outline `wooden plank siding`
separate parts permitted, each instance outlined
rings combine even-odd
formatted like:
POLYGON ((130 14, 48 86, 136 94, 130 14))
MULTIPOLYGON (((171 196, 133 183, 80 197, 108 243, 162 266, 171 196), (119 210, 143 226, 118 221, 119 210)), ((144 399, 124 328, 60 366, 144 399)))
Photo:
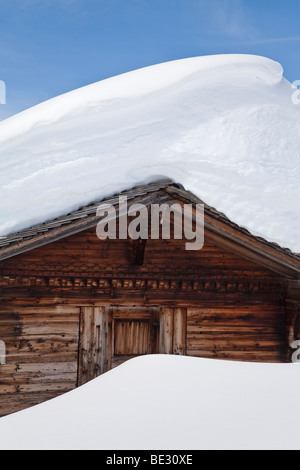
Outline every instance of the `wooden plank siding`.
POLYGON ((283 362, 286 346, 283 334, 285 327, 284 309, 274 305, 258 304, 251 304, 240 307, 235 305, 223 307, 205 308, 190 308, 187 312, 187 355, 210 358, 262 362, 283 362))
POLYGON ((220 247, 207 236, 203 250, 196 252, 186 251, 184 240, 148 240, 143 253, 143 264, 135 263, 132 254, 132 244, 125 240, 99 241, 94 228, 5 260, 0 263, 0 339, 7 344, 7 364, 0 367, 0 416, 20 410, 64 393, 122 362, 125 358, 145 353, 182 354, 201 357, 247 361, 278 362, 286 361, 286 278, 251 261, 220 247), (146 317, 151 309, 155 317, 146 317), (128 309, 127 323, 124 315, 128 309), (153 333, 154 323, 158 331, 153 333), (122 342, 125 335, 128 341, 122 342))
POLYGON ((105 372, 105 368, 103 352, 105 345, 105 307, 81 307, 80 325, 79 346, 78 369, 78 386, 80 386, 88 381, 93 379, 105 372))
POLYGON ((6 343, 7 363, 0 368, 0 416, 26 408, 35 404, 55 397, 60 394, 67 392, 75 388, 77 384, 78 338, 79 308, 68 306, 36 307, 14 307, 1 304, 0 309, 0 338, 6 343))

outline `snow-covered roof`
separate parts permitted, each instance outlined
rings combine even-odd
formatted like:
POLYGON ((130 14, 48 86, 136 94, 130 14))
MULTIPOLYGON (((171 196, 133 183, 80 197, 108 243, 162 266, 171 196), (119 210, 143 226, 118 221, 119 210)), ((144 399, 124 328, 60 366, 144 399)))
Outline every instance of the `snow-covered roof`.
POLYGON ((252 232, 295 252, 300 252, 300 107, 291 101, 295 90, 283 77, 282 67, 274 61, 260 57, 243 55, 223 55, 186 59, 150 67, 105 80, 48 101, 0 123, 0 237, 69 213, 79 208, 140 184, 164 178, 170 178, 181 183, 208 204, 223 212, 233 221, 252 232))

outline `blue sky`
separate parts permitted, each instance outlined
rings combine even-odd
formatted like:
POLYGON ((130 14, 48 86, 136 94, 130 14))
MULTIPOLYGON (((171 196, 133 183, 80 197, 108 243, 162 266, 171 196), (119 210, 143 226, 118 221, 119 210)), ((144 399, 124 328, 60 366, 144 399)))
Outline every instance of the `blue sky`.
POLYGON ((300 0, 67 0, 0 0, 0 80, 5 81, 7 89, 7 105, 0 105, 0 120, 40 102, 68 91, 120 73, 161 62, 200 55, 231 53, 245 53, 263 55, 279 61, 285 69, 285 75, 291 82, 300 78, 300 0))

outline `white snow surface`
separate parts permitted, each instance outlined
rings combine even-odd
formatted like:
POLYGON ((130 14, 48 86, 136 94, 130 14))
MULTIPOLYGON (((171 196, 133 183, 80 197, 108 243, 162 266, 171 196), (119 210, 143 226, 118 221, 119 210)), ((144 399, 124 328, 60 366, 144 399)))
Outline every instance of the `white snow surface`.
POLYGON ((267 58, 248 55, 220 55, 185 59, 154 66, 117 76, 52 99, 0 123, 0 235, 3 236, 68 213, 83 206, 137 185, 166 177, 182 184, 210 205, 225 213, 233 221, 248 230, 300 253, 300 106, 292 103, 292 96, 295 90, 284 77, 281 65, 267 58))
POLYGON ((159 355, 133 359, 74 391, 22 412, 0 419, 0 450, 7 450, 128 450, 139 449, 180 450, 300 450, 299 424, 300 420, 299 394, 300 380, 300 364, 262 364, 230 362, 197 358, 159 355))

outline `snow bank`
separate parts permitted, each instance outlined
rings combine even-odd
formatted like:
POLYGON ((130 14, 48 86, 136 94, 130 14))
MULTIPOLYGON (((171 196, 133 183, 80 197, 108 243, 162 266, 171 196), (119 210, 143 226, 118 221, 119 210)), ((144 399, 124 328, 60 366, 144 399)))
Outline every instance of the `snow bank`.
POLYGON ((299 424, 300 420, 299 393, 300 377, 298 364, 271 365, 231 362, 174 356, 147 356, 132 360, 82 387, 49 402, 5 418, 0 419, 0 449, 24 450, 57 449, 121 449, 156 449, 165 450, 226 449, 300 450, 299 424))
POLYGON ((260 57, 243 55, 223 55, 186 59, 150 67, 112 78, 50 100, 0 123, 0 235, 5 235, 67 213, 82 206, 136 185, 163 177, 172 178, 227 215, 232 220, 256 234, 300 252, 300 107, 292 103, 293 88, 283 77, 282 67, 274 61, 260 57))

